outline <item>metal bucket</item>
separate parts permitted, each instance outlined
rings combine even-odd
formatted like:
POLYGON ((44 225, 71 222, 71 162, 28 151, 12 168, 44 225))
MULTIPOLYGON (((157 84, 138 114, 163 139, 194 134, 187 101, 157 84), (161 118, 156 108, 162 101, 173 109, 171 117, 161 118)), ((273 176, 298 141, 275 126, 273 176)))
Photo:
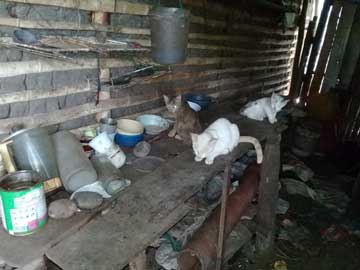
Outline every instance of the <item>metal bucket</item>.
POLYGON ((18 236, 31 234, 44 225, 47 220, 47 210, 43 184, 40 179, 40 175, 33 171, 17 171, 19 172, 12 173, 5 176, 0 179, 0 194, 2 221, 4 229, 10 234, 18 236))
POLYGON ((186 60, 188 40, 189 24, 190 12, 182 8, 157 7, 149 12, 150 19, 152 52, 152 59, 156 62, 162 64, 173 64, 182 63, 186 60))
POLYGON ((23 129, 16 132, 12 134, 7 140, 12 140, 12 143, 10 145, 13 151, 16 167, 21 170, 31 170, 35 171, 39 173, 43 180, 51 179, 59 177, 59 176, 53 143, 51 138, 48 133, 48 130, 44 128, 34 128, 32 129, 23 129))

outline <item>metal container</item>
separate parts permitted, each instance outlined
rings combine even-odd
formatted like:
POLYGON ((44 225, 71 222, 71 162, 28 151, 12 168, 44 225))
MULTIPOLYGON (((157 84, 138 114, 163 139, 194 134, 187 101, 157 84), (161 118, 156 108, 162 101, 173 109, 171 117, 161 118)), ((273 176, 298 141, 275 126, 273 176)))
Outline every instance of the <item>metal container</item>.
POLYGON ((48 130, 44 128, 35 128, 31 129, 22 129, 12 134, 6 140, 12 140, 11 147, 14 156, 14 160, 18 169, 23 170, 32 170, 38 172, 43 180, 55 178, 59 177, 56 159, 54 152, 55 152, 52 140, 48 133, 48 130))
POLYGON ((17 171, 0 178, 0 194, 2 221, 4 228, 9 234, 18 236, 31 234, 44 225, 47 220, 47 210, 43 184, 40 175, 34 171, 17 171))
POLYGON ((182 8, 155 7, 149 14, 150 18, 152 53, 152 59, 156 62, 162 64, 173 64, 182 63, 186 60, 187 52, 188 38, 190 15, 189 11, 182 8))
POLYGON ((100 121, 100 133, 105 132, 108 134, 112 134, 116 133, 117 125, 117 120, 112 118, 101 118, 100 121))
POLYGON ((89 184, 96 182, 97 178, 97 174, 95 170, 90 161, 86 155, 79 141, 74 134, 68 131, 61 131, 54 134, 53 138, 55 149, 56 157, 62 182, 63 182, 64 188, 69 192, 73 192, 82 187, 89 184))

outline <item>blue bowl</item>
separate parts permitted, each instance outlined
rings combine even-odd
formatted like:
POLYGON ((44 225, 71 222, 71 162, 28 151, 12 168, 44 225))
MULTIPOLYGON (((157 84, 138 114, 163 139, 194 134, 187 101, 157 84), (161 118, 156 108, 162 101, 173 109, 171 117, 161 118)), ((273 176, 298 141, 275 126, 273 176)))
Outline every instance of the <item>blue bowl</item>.
POLYGON ((186 100, 197 104, 202 108, 200 109, 206 109, 209 105, 211 101, 211 98, 209 96, 202 94, 192 94, 190 93, 185 95, 186 100))
POLYGON ((139 142, 143 140, 144 136, 144 134, 132 135, 126 135, 117 133, 115 136, 114 140, 116 144, 117 144, 124 147, 133 147, 139 142))

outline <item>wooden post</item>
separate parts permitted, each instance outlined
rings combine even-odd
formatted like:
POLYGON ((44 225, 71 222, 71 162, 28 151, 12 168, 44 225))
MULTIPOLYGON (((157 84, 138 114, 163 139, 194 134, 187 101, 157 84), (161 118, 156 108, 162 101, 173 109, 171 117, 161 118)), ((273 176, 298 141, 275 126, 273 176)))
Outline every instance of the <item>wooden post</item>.
POLYGON ((265 147, 263 163, 262 163, 259 187, 258 209, 257 222, 256 248, 258 257, 263 259, 259 260, 264 262, 271 258, 273 254, 273 249, 275 234, 275 224, 276 210, 278 198, 280 164, 280 147, 281 135, 274 132, 272 136, 267 139, 265 147))
POLYGON ((301 75, 299 71, 300 56, 303 48, 306 19, 307 10, 308 8, 308 4, 309 0, 303 0, 303 2, 301 14, 299 20, 299 26, 298 37, 295 55, 293 63, 293 67, 292 74, 291 83, 290 94, 293 98, 296 90, 296 83, 298 79, 301 75))
POLYGON ((226 219, 227 202, 229 194, 229 191, 231 183, 231 160, 229 157, 229 159, 226 163, 223 185, 222 189, 221 206, 220 218, 219 229, 218 239, 217 252, 216 266, 215 269, 217 270, 221 270, 222 266, 224 250, 225 227, 226 219))
POLYGON ((323 79, 326 66, 328 62, 329 55, 331 50, 338 22, 339 15, 342 8, 342 2, 338 1, 335 1, 333 7, 330 17, 325 37, 324 41, 319 58, 317 66, 312 83, 310 89, 310 97, 312 93, 316 94, 319 92, 321 84, 323 79))
POLYGON ((358 60, 360 55, 360 48, 359 44, 360 36, 360 9, 358 6, 355 16, 354 21, 349 38, 342 64, 341 70, 339 76, 339 86, 344 89, 348 89, 350 85, 352 77, 354 73, 356 66, 358 60))
POLYGON ((304 77, 304 72, 305 68, 309 55, 310 49, 313 39, 314 30, 316 23, 317 19, 316 15, 311 22, 309 24, 306 37, 304 43, 303 50, 299 66, 299 74, 295 82, 295 87, 293 93, 293 97, 299 97, 300 93, 301 85, 303 81, 304 77))
POLYGON ((336 35, 334 41, 331 52, 323 82, 321 92, 327 92, 332 88, 336 86, 338 77, 345 52, 351 29, 353 23, 356 10, 357 4, 352 3, 344 1, 340 20, 336 31, 336 35))
MULTIPOLYGON (((105 25, 109 25, 109 13, 106 12, 96 11, 92 13, 92 20, 94 24, 105 25)), ((108 82, 110 79, 110 70, 111 69, 102 67, 102 62, 100 57, 100 82, 108 82)), ((100 91, 99 96, 99 101, 109 100, 110 98, 110 92, 108 91, 100 91)), ((96 39, 101 42, 104 42, 106 39, 107 32, 97 32, 96 39)), ((96 116, 97 121, 104 117, 110 117, 110 111, 103 111, 105 112, 97 113, 96 116)), ((101 57, 105 57, 107 55, 103 54, 102 53, 101 57)))
POLYGON ((331 6, 332 1, 330 0, 325 0, 316 31, 316 35, 315 35, 311 52, 308 63, 307 72, 305 76, 303 85, 302 90, 302 100, 303 100, 307 97, 312 78, 317 57, 319 53, 322 38, 324 34, 327 19, 329 15, 329 11, 331 6))

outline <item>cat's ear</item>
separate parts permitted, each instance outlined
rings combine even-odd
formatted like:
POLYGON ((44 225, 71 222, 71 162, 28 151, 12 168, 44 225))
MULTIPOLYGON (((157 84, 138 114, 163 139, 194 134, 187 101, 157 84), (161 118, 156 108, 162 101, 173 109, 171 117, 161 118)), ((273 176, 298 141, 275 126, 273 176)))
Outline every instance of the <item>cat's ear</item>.
POLYGON ((287 103, 291 100, 287 99, 285 99, 281 101, 279 105, 279 110, 280 110, 287 105, 287 103))
POLYGON ((196 143, 198 139, 198 137, 199 135, 194 133, 190 133, 191 137, 193 143, 196 143))
POLYGON ((169 103, 169 97, 165 95, 163 95, 163 97, 166 105, 167 104, 169 103))
POLYGON ((274 91, 271 96, 271 101, 274 105, 276 103, 279 97, 274 91))

